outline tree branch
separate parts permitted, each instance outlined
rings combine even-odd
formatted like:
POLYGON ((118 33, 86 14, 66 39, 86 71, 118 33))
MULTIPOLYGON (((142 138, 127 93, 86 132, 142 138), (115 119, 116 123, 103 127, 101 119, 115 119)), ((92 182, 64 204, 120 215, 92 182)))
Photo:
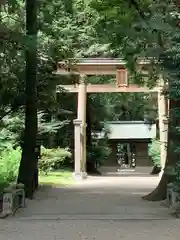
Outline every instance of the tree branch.
POLYGON ((136 1, 137 0, 129 0, 129 2, 130 6, 134 7, 134 8, 138 13, 141 17, 143 19, 147 18, 146 17, 144 13, 140 8, 140 7, 136 1))

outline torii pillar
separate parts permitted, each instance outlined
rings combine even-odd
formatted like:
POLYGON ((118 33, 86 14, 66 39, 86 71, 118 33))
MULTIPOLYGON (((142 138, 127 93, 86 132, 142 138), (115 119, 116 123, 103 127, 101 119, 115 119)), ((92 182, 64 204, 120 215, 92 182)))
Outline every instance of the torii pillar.
POLYGON ((77 115, 77 119, 74 120, 74 148, 75 152, 74 157, 74 171, 73 175, 75 179, 79 180, 84 179, 87 177, 86 168, 86 109, 87 91, 87 87, 85 82, 84 81, 84 77, 81 76, 79 85, 78 86, 78 104, 77 115))
POLYGON ((168 100, 164 93, 165 83, 163 79, 161 77, 160 80, 160 88, 158 92, 158 102, 159 120, 159 128, 160 146, 160 159, 162 170, 162 174, 164 169, 167 156, 167 151, 168 133, 168 120, 169 108, 168 104, 169 104, 168 100))

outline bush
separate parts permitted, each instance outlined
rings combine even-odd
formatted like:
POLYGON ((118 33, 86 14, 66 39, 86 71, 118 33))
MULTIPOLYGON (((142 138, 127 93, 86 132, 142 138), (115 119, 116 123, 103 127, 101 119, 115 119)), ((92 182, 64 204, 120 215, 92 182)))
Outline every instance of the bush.
POLYGON ((16 180, 18 173, 19 166, 21 157, 21 152, 20 148, 14 149, 13 148, 13 147, 9 145, 9 146, 0 152, 0 187, 1 189, 6 186, 11 182, 16 180))
POLYGON ((160 141, 156 139, 154 139, 150 145, 149 143, 149 155, 151 158, 152 162, 154 166, 161 166, 160 159, 160 141))
POLYGON ((67 166, 70 162, 71 154, 68 149, 59 148, 53 149, 46 149, 46 148, 42 146, 41 149, 41 157, 39 161, 39 170, 44 173, 47 174, 51 171, 59 168, 62 166, 67 166))
POLYGON ((109 147, 107 143, 107 141, 106 141, 102 139, 103 140, 98 140, 93 143, 91 149, 88 149, 88 153, 86 154, 88 154, 87 158, 89 162, 95 162, 97 166, 98 165, 102 165, 105 160, 106 162, 106 160, 110 154, 111 153, 111 149, 109 147))

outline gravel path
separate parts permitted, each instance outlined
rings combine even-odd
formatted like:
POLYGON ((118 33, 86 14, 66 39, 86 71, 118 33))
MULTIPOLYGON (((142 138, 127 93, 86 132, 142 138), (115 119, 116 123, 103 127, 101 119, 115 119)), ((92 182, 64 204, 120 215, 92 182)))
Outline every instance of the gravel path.
POLYGON ((102 240, 106 239, 117 240, 121 239, 134 240, 148 240, 152 239, 175 240, 179 239, 180 220, 173 219, 170 214, 170 210, 164 207, 162 203, 142 201, 141 197, 153 189, 157 185, 159 178, 155 177, 151 177, 146 174, 124 173, 120 175, 116 175, 96 177, 89 177, 88 180, 78 183, 73 186, 63 188, 59 186, 52 188, 45 188, 38 191, 34 200, 27 201, 27 207, 18 211, 14 217, 3 220, 0 220, 0 240, 42 240, 60 239, 69 240, 74 240, 95 239, 102 240))

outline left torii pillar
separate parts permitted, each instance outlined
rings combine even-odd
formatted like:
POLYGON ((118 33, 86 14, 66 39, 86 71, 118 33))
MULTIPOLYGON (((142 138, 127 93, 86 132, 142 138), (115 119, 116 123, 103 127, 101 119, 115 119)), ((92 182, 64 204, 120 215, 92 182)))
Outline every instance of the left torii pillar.
POLYGON ((73 175, 75 179, 79 180, 88 178, 87 177, 86 168, 86 109, 87 91, 87 87, 85 82, 84 81, 84 77, 81 76, 80 81, 78 88, 78 104, 77 115, 77 119, 74 120, 74 167, 74 171, 73 175))

